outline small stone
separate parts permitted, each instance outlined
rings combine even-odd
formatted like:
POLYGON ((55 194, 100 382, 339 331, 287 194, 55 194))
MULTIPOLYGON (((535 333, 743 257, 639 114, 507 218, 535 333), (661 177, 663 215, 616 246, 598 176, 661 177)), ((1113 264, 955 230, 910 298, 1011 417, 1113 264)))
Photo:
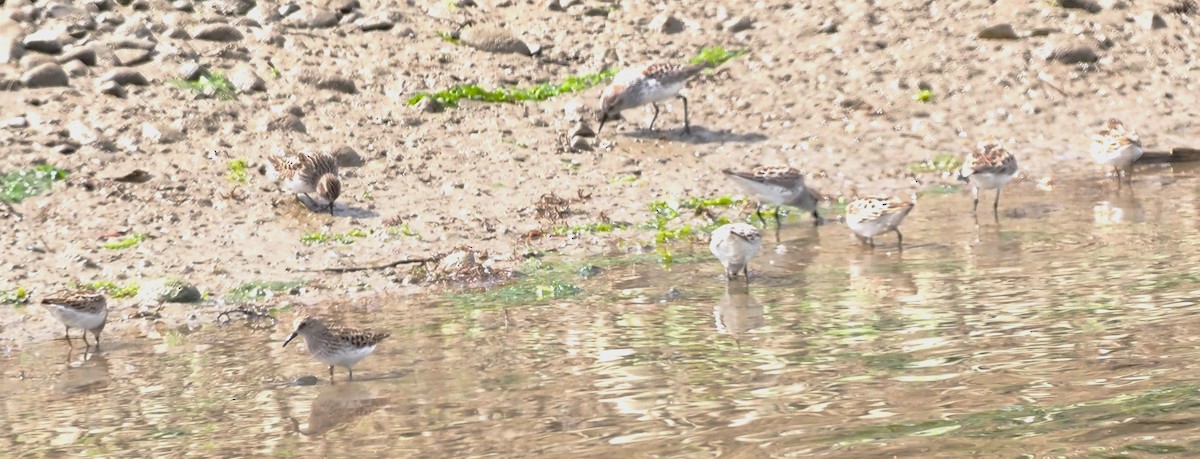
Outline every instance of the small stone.
POLYGON ((1006 23, 1001 23, 986 28, 979 32, 977 36, 981 39, 1000 40, 1011 40, 1019 38, 1017 34, 1011 25, 1006 23))
POLYGON ((325 76, 312 72, 301 72, 298 78, 302 83, 308 84, 320 89, 324 89, 331 90, 348 94, 354 94, 358 92, 355 83, 348 78, 336 75, 330 76, 325 76))
POLYGON ((267 132, 290 132, 307 133, 306 127, 300 118, 288 113, 282 114, 270 114, 260 125, 260 130, 267 132))
POLYGON ((244 15, 256 6, 257 1, 251 0, 213 0, 205 3, 207 3, 210 9, 224 16, 240 16, 244 15))
POLYGON ((280 17, 284 17, 289 16, 301 10, 300 6, 293 2, 288 2, 278 7, 277 12, 280 17))
POLYGON ((573 128, 568 131, 568 137, 595 137, 596 134, 585 121, 579 121, 573 128))
POLYGON ((379 13, 359 19, 354 22, 354 25, 364 32, 373 31, 389 30, 393 28, 395 24, 391 14, 385 12, 383 13, 379 13))
POLYGON ((123 24, 113 32, 113 36, 124 37, 129 37, 145 39, 152 39, 153 34, 146 25, 139 21, 131 21, 123 24))
POLYGON ((55 63, 44 63, 27 71, 21 75, 20 80, 23 86, 27 88, 34 88, 57 87, 69 86, 69 79, 68 75, 60 65, 55 63))
POLYGON ((95 129, 87 125, 80 121, 73 121, 67 124, 66 128, 68 132, 68 137, 81 145, 88 145, 95 142, 99 139, 100 133, 95 129))
POLYGON ((86 76, 91 74, 90 68, 85 64, 77 60, 71 60, 62 64, 63 68, 71 78, 86 76))
POLYGON ((833 19, 826 19, 818 28, 818 32, 824 34, 829 34, 838 33, 839 23, 833 19))
POLYGON ((434 97, 423 97, 414 107, 415 110, 424 113, 436 113, 440 112, 445 108, 434 97))
POLYGON ((5 35, 4 31, 0 28, 0 64, 4 64, 18 60, 24 53, 24 46, 13 37, 5 35))
POLYGON ((139 290, 138 299, 144 302, 185 303, 199 302, 202 298, 201 293, 197 287, 178 278, 161 278, 144 283, 139 290))
POLYGON ((1065 9, 1078 9, 1093 13, 1098 13, 1103 9, 1100 5, 1094 1, 1090 0, 1058 0, 1058 6, 1065 9))
POLYGON ((282 22, 286 26, 296 28, 312 28, 314 29, 335 27, 338 23, 338 16, 333 12, 328 10, 315 8, 305 8, 291 15, 286 15, 282 22))
POLYGON ((114 55, 116 56, 118 65, 125 66, 132 66, 142 64, 150 61, 151 59, 152 51, 142 49, 128 48, 126 49, 118 49, 114 51, 114 55))
POLYGON ((97 52, 92 46, 79 46, 73 48, 62 55, 59 59, 59 63, 65 63, 71 61, 78 61, 88 66, 97 66, 97 52))
POLYGON ((319 377, 312 375, 307 375, 295 379, 291 385, 298 386, 313 386, 319 383, 319 377))
POLYGON ((266 81, 262 78, 247 64, 237 64, 227 75, 228 79, 237 91, 243 93, 261 91, 266 90, 266 81))
POLYGON ((593 151, 592 146, 588 142, 586 138, 582 137, 572 137, 569 146, 572 151, 580 152, 581 151, 593 151))
POLYGON ((342 145, 333 150, 332 154, 336 159, 339 167, 360 167, 364 164, 363 160, 356 150, 346 145, 342 145))
POLYGON ((530 56, 532 53, 527 44, 509 31, 497 27, 480 25, 470 27, 462 31, 459 37, 462 43, 473 48, 488 52, 501 54, 508 53, 530 56))
POLYGON ((170 38, 175 39, 190 39, 191 37, 185 29, 179 28, 169 28, 164 31, 164 35, 170 38))
POLYGON ((28 126, 28 121, 26 117, 22 116, 18 116, 4 121, 2 125, 8 128, 24 128, 28 126))
POLYGON ((343 14, 348 14, 355 10, 359 7, 358 0, 327 0, 325 3, 325 7, 330 10, 343 14))
POLYGON ((1037 53, 1042 59, 1049 61, 1055 61, 1065 64, 1096 63, 1099 59, 1099 55, 1089 46, 1084 44, 1058 44, 1051 42, 1039 49, 1037 53))
POLYGON ((128 85, 133 85, 144 86, 149 85, 148 79, 141 73, 135 70, 127 68, 116 68, 106 73, 98 80, 102 82, 111 81, 123 86, 128 85))
POLYGON ((171 3, 173 8, 178 11, 187 12, 194 12, 194 4, 189 0, 178 0, 171 3))
POLYGON ((1153 11, 1146 11, 1134 17, 1136 25, 1146 30, 1153 30, 1166 28, 1167 24, 1161 15, 1153 11))
POLYGON ((239 41, 245 37, 238 29, 231 25, 220 23, 214 23, 212 24, 204 24, 194 29, 191 34, 193 38, 200 40, 223 42, 228 42, 239 41))
POLYGON ((106 81, 100 83, 97 87, 97 91, 104 94, 120 98, 126 98, 127 92, 123 86, 113 81, 106 81))
POLYGON ((154 50, 156 47, 156 42, 149 39, 127 37, 110 40, 109 45, 114 49, 131 49, 154 50))
POLYGON ((753 20, 747 16, 737 15, 722 23, 722 26, 726 31, 734 33, 749 29, 753 24, 753 20))
POLYGON ((26 69, 30 69, 46 63, 55 63, 56 61, 53 57, 41 54, 30 54, 23 57, 22 58, 19 63, 19 67, 26 69))
POLYGON ((206 72, 207 68, 204 66, 196 62, 183 62, 177 71, 177 75, 182 79, 186 81, 191 81, 197 79, 206 72))
POLYGON ((684 23, 669 12, 663 12, 653 18, 648 24, 649 30, 660 33, 671 34, 679 33, 684 31, 684 23))
POLYGON ((159 126, 153 123, 146 122, 142 124, 142 137, 148 140, 161 144, 167 144, 177 142, 184 138, 182 131, 171 126, 159 126))
POLYGON ((27 50, 39 52, 47 54, 57 54, 61 52, 63 48, 62 39, 58 33, 52 30, 41 30, 25 36, 22 42, 23 46, 27 50))
POLYGON ((276 113, 286 113, 291 114, 299 118, 303 118, 305 115, 305 113, 301 107, 294 104, 290 104, 285 106, 277 106, 272 108, 272 111, 276 113))

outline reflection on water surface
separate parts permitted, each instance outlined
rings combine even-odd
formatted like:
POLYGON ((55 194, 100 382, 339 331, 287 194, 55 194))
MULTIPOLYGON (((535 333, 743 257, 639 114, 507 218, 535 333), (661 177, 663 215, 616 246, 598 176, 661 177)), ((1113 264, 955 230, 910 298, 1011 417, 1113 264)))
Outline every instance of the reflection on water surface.
POLYGON ((355 382, 295 384, 299 377, 325 374, 325 368, 298 349, 279 347, 290 317, 272 330, 210 326, 155 342, 118 336, 101 354, 70 353, 62 341, 40 343, 2 357, 7 382, 0 386, 0 449, 22 458, 67 454, 110 456, 279 456, 480 457, 485 456, 620 457, 1019 457, 1023 454, 1086 457, 1200 454, 1196 419, 1200 419, 1200 312, 1195 303, 1200 294, 1200 189, 1192 171, 1166 168, 1139 175, 1133 193, 1117 194, 1090 181, 1070 182, 1047 194, 1024 183, 1006 192, 998 224, 982 214, 977 227, 966 194, 926 195, 905 224, 906 246, 902 255, 885 244, 873 251, 857 244, 841 224, 785 226, 780 245, 764 251, 751 267, 751 284, 723 282, 716 262, 676 265, 669 272, 652 265, 617 265, 590 279, 570 279, 584 289, 570 299, 498 306, 439 300, 391 302, 368 316, 348 315, 347 323, 394 331, 393 336, 357 367, 355 382))

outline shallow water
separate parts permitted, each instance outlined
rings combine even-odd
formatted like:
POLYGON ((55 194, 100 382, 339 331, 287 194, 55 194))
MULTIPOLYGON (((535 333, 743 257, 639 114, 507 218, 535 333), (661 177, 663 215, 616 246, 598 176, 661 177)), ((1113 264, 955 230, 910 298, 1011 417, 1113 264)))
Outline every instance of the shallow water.
POLYGON ((615 457, 1135 457, 1200 454, 1200 306, 1200 188, 1195 169, 1177 165, 1142 169, 1133 190, 1118 194, 1093 180, 1060 181, 1050 193, 1021 182, 1002 198, 999 225, 984 211, 976 227, 965 191, 925 194, 904 225, 906 248, 900 253, 892 236, 879 237, 874 251, 858 245, 838 222, 812 229, 805 216, 786 224, 779 245, 770 244, 752 265, 750 285, 719 279, 720 267, 710 260, 663 269, 653 264, 615 264, 591 279, 568 278, 583 289, 572 298, 527 303, 472 304, 472 298, 358 301, 343 309, 346 322, 394 332, 346 383, 342 368, 331 386, 324 369, 296 346, 281 348, 291 317, 272 327, 207 326, 194 331, 169 331, 158 341, 116 337, 99 354, 70 353, 62 341, 45 342, 0 357, 7 380, 0 388, 0 450, 18 458, 67 455, 140 456, 615 457), (292 383, 307 374, 322 378, 315 386, 292 383))

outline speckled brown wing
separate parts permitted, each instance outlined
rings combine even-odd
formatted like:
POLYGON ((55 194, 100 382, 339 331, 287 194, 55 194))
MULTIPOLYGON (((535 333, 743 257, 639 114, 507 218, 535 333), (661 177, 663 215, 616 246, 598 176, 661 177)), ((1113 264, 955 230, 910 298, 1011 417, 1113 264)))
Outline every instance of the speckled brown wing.
POLYGON ((51 305, 59 305, 71 309, 86 313, 99 313, 106 309, 106 298, 101 294, 85 291, 65 291, 51 296, 47 297, 42 300, 42 304, 51 305))
POLYGON ((361 348, 373 346, 390 336, 390 332, 374 332, 370 331, 338 326, 329 326, 330 334, 343 344, 347 344, 355 348, 361 348))
POLYGON ((707 67, 703 65, 685 65, 674 63, 656 63, 646 67, 643 73, 645 77, 655 79, 665 85, 670 85, 688 80, 698 74, 707 67))
POLYGON ((1105 125, 1093 138, 1094 147, 1101 148, 1107 151, 1114 151, 1130 145, 1134 145, 1141 147, 1140 139, 1135 130, 1128 128, 1121 120, 1112 118, 1106 121, 1105 125))
POLYGON ((802 183, 803 179, 803 174, 797 169, 785 166, 765 166, 756 168, 748 172, 726 169, 722 171, 725 175, 733 176, 759 183, 778 186, 786 188, 792 188, 796 185, 798 181, 802 183))
POLYGON ((338 168, 336 160, 332 155, 323 152, 317 153, 306 152, 302 154, 302 161, 303 165, 299 172, 307 183, 316 183, 319 178, 327 173, 331 173, 337 176, 338 168))
POLYGON ((289 180, 297 175, 305 167, 305 162, 301 155, 293 153, 287 153, 280 155, 271 155, 267 158, 271 165, 278 172, 280 179, 289 180))
POLYGON ((914 203, 902 201, 899 197, 865 197, 857 200, 848 205, 846 212, 847 218, 859 221, 875 221, 892 214, 899 212, 903 212, 914 206, 914 203))
POLYGON ((979 173, 986 174, 1009 175, 1015 174, 1018 168, 1016 158, 1010 153, 997 141, 985 141, 980 143, 968 158, 966 170, 971 174, 979 173))

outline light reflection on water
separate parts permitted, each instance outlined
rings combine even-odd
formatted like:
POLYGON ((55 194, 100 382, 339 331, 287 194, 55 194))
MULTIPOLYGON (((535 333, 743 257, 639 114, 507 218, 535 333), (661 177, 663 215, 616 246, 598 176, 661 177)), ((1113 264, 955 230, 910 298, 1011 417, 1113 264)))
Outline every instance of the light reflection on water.
POLYGON ((874 251, 858 246, 842 225, 790 224, 782 233, 783 242, 754 260, 750 285, 721 281, 716 262, 662 268, 642 266, 615 267, 591 280, 574 279, 585 291, 575 299, 505 307, 460 308, 445 302, 377 299, 371 316, 348 314, 346 323, 394 331, 391 338, 357 368, 355 382, 329 385, 323 367, 296 349, 279 347, 291 317, 272 330, 212 326, 159 342, 117 337, 101 354, 70 354, 61 340, 34 345, 2 359, 7 381, 0 390, 0 450, 31 457, 66 454, 114 456, 149 455, 391 456, 712 457, 953 457, 1034 454, 1105 457, 1119 453, 1200 453, 1193 431, 1197 428, 1200 271, 1198 189, 1193 170, 1140 175, 1134 193, 1116 194, 1089 181, 1070 182, 1047 194, 1025 183, 1004 195, 999 225, 983 214, 976 227, 965 194, 925 196, 904 226, 907 244, 903 253, 886 237, 874 251), (311 374, 323 378, 316 386, 294 385, 296 378, 311 374))

